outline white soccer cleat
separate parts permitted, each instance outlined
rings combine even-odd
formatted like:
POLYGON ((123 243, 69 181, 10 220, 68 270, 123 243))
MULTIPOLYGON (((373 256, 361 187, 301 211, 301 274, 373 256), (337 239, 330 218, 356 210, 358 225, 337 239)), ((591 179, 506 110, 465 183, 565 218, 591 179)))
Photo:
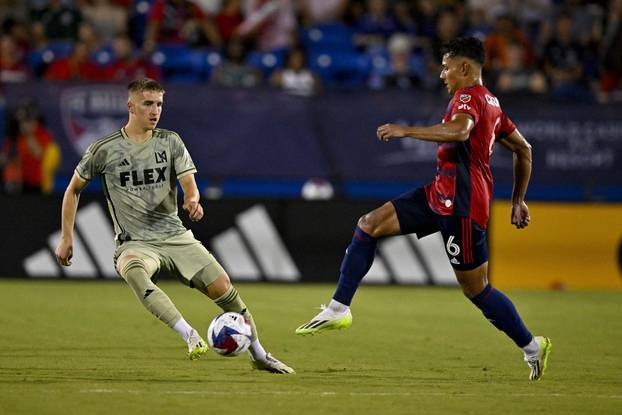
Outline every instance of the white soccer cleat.
POLYGON ((541 336, 537 336, 533 339, 535 339, 539 346, 539 350, 537 354, 533 356, 527 357, 527 355, 524 359, 531 370, 529 379, 533 381, 538 380, 541 378, 547 368, 548 358, 551 350, 552 344, 549 338, 541 336))
POLYGON ((259 359, 255 360, 251 354, 249 354, 252 367, 258 370, 262 370, 277 374, 294 374, 296 373, 294 369, 286 365, 282 362, 275 358, 268 352, 263 359, 259 359))
POLYGON ((352 324, 352 315, 349 308, 348 308, 342 313, 337 312, 323 305, 321 307, 322 311, 308 322, 298 327, 295 331, 296 334, 303 335, 313 334, 328 330, 336 330, 350 327, 352 324))
POLYGON ((188 356, 190 360, 194 360, 199 359, 203 355, 209 351, 209 348, 207 344, 201 337, 195 329, 191 333, 187 342, 188 346, 188 356))

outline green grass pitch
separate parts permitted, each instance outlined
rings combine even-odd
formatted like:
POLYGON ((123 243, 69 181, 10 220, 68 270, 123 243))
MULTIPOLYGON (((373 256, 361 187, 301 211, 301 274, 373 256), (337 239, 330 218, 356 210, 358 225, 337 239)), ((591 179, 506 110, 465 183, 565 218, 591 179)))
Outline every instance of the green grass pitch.
MULTIPOLYGON (((0 414, 150 414, 453 414, 622 414, 622 292, 508 292, 532 331, 552 337, 553 347, 547 372, 541 382, 528 382, 528 370, 515 346, 485 320, 457 289, 365 286, 360 289, 353 306, 354 324, 349 330, 299 338, 292 331, 313 315, 320 303, 330 298, 333 286, 322 285, 238 284, 238 289, 254 313, 265 348, 298 370, 295 376, 280 376, 251 370, 246 356, 224 358, 212 353, 200 361, 186 361, 186 346, 174 333, 146 312, 122 281, 92 282, 1 280, 0 285, 0 414)), ((217 307, 197 292, 173 281, 160 283, 189 322, 204 333, 212 317, 218 313, 217 307)))

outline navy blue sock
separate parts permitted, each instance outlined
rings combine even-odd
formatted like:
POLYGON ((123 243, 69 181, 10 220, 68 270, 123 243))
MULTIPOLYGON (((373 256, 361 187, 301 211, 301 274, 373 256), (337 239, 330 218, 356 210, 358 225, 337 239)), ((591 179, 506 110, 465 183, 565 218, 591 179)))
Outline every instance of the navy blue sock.
POLYGON ((521 348, 527 345, 532 340, 532 335, 527 329, 513 304, 509 298, 488 284, 480 294, 470 299, 483 313, 486 318, 498 329, 505 333, 521 348))
POLYGON ((340 276, 337 288, 332 298, 341 303, 349 306, 356 291, 361 281, 371 267, 374 260, 377 242, 377 240, 366 233, 357 226, 354 233, 353 239, 348 247, 340 268, 340 276))

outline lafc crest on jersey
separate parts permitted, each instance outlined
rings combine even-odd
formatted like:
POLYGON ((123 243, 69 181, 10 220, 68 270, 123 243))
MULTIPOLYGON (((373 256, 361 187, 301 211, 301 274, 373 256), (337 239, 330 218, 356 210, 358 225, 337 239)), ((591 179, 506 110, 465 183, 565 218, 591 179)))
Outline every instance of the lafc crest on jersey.
POLYGON ((162 163, 166 163, 167 161, 167 155, 165 150, 164 150, 160 152, 155 151, 157 152, 154 153, 156 163, 160 164, 162 163))

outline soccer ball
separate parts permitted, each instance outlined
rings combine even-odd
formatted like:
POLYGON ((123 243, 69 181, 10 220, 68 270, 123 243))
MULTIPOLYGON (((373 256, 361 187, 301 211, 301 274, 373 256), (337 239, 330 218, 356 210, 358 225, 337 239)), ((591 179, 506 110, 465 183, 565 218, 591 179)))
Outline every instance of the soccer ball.
POLYGON ((303 199, 308 200, 327 200, 332 198, 334 194, 334 190, 332 184, 328 181, 324 179, 320 178, 311 178, 305 182, 301 190, 301 195, 303 199))
POLYGON ((247 323, 241 314, 234 312, 225 312, 215 317, 212 321, 209 327, 207 336, 209 345, 215 352, 228 357, 236 356, 248 350, 251 343, 252 331, 251 326, 247 323))

